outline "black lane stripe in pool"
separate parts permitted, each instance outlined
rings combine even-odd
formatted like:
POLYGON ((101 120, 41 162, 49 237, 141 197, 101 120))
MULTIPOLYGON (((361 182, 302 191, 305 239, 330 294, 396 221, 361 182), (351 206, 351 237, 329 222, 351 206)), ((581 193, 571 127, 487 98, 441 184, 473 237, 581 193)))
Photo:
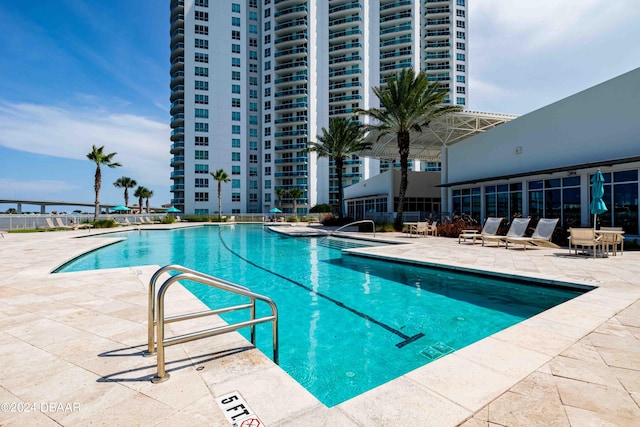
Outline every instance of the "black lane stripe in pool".
POLYGON ((419 339, 425 335, 421 332, 413 336, 409 336, 394 328, 368 315, 348 306, 342 302, 320 292, 316 291, 309 287, 303 284, 278 273, 265 268, 262 266, 244 257, 236 252, 227 245, 223 238, 221 228, 218 232, 221 243, 227 250, 235 256, 241 259, 247 263, 261 270, 278 277, 306 290, 322 298, 327 300, 344 309, 364 319, 369 321, 402 338, 404 341, 396 344, 396 347, 401 348, 419 339))

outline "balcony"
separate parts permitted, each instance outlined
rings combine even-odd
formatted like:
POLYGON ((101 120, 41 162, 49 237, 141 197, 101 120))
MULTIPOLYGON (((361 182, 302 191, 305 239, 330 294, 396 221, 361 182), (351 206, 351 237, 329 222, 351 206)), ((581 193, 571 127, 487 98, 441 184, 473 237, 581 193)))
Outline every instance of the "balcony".
POLYGON ((285 177, 306 177, 309 175, 308 171, 294 171, 296 172, 291 171, 293 172, 277 172, 273 175, 278 178, 285 177))
POLYGON ((362 83, 360 82, 342 82, 340 83, 330 84, 329 89, 330 90, 335 90, 354 87, 362 87, 362 83))
POLYGON ((291 117, 276 119, 275 122, 276 125, 282 124, 299 123, 306 123, 308 120, 307 116, 294 116, 296 117, 291 117))
POLYGON ((171 154, 175 154, 180 153, 184 151, 185 144, 184 141, 179 141, 181 142, 176 142, 171 145, 170 152, 171 154))
POLYGON ((426 15, 431 15, 444 14, 448 15, 450 13, 450 9, 447 5, 447 7, 433 8, 427 8, 425 14, 426 15))
POLYGON ((390 40, 389 40, 382 42, 381 40, 380 46, 382 47, 387 46, 391 46, 401 44, 411 43, 411 36, 409 35, 410 36, 405 36, 398 38, 390 40))
POLYGON ((306 82, 308 78, 306 74, 300 74, 298 75, 294 75, 286 76, 276 79, 275 82, 276 85, 279 85, 292 82, 300 81, 304 81, 306 82))
POLYGON ((276 111, 287 110, 304 109, 308 108, 308 103, 306 102, 299 102, 297 103, 292 103, 280 105, 276 106, 275 109, 276 111))
POLYGON ((308 62, 306 61, 295 61, 297 62, 288 63, 277 65, 274 67, 275 71, 286 70, 296 71, 298 69, 308 68, 308 62))
POLYGON ((403 1, 399 1, 389 4, 380 6, 380 11, 389 10, 391 10, 397 8, 411 6, 413 2, 411 1, 413 0, 401 0, 403 1))
POLYGON ((362 22, 362 18, 359 16, 352 16, 350 17, 332 20, 329 21, 329 28, 334 29, 340 29, 338 28, 353 26, 351 25, 355 22, 359 22, 358 23, 362 22))
POLYGON ((296 163, 307 164, 308 162, 308 158, 306 157, 293 157, 291 158, 285 158, 277 159, 275 160, 275 164, 285 164, 296 163))
POLYGON ((307 37, 306 32, 299 32, 297 33, 285 36, 275 39, 274 43, 276 46, 283 45, 288 45, 298 41, 306 41, 307 37))
POLYGON ((176 114, 171 117, 171 128, 181 127, 184 123, 184 117, 185 117, 183 113, 178 113, 180 114, 176 114))
POLYGON ((276 58, 287 56, 304 56, 308 53, 308 49, 305 47, 298 47, 296 48, 292 48, 277 52, 274 56, 276 58))
POLYGON ((428 30, 426 33, 426 37, 449 37, 450 33, 449 29, 444 29, 442 30, 428 30))
POLYGON ((353 2, 355 3, 350 3, 345 5, 337 6, 329 9, 329 15, 339 12, 344 11, 355 9, 361 9, 362 7, 359 2, 353 2))
POLYGON ((179 85, 177 86, 171 90, 170 101, 173 102, 178 99, 180 98, 184 98, 184 85, 179 85))
POLYGON ((183 198, 175 198, 171 199, 171 204, 177 207, 177 205, 183 205, 185 199, 183 198))
POLYGON ((352 62, 357 62, 362 60, 362 57, 358 55, 352 55, 350 56, 346 56, 332 59, 329 62, 330 65, 337 64, 352 62))
POLYGON ((330 52, 334 52, 344 50, 351 50, 358 49, 362 48, 362 44, 358 42, 354 43, 344 43, 332 46, 330 46, 329 51, 330 52))
POLYGON ((292 130, 288 131, 276 132, 275 135, 276 138, 286 137, 293 136, 307 136, 308 132, 308 130, 292 130))
POLYGON ((170 187, 170 191, 173 192, 180 191, 184 191, 185 187, 185 185, 183 184, 175 184, 170 187))
POLYGON ((332 103, 339 102, 343 102, 357 100, 362 100, 362 95, 348 95, 346 96, 338 96, 331 98, 330 96, 329 102, 332 103))
POLYGON ((381 16, 380 19, 380 23, 383 23, 395 20, 404 20, 408 18, 411 18, 412 15, 410 11, 406 11, 406 12, 399 13, 392 15, 381 16))
POLYGON ((183 156, 174 156, 170 161, 170 166, 173 167, 174 167, 179 164, 184 164, 185 157, 183 156))
POLYGON ((279 145, 275 146, 275 150, 277 151, 292 150, 302 150, 307 148, 307 144, 289 144, 287 145, 279 145))
POLYGON ((339 31, 341 32, 331 33, 329 36, 329 40, 336 40, 347 37, 350 37, 354 35, 362 35, 362 31, 358 29, 351 29, 353 30, 339 31))
POLYGON ((339 70, 332 72, 328 73, 330 78, 348 75, 358 74, 362 74, 362 70, 358 69, 349 69, 345 70, 339 70))
POLYGON ((381 35, 411 31, 413 26, 409 23, 397 26, 381 29, 380 34, 381 35))
POLYGON ((184 127, 179 127, 172 130, 170 139, 173 141, 181 140, 184 141, 184 127))
POLYGON ((170 114, 173 115, 184 112, 184 101, 183 99, 179 99, 170 104, 170 114))
POLYGON ((275 94, 275 98, 283 98, 302 95, 306 96, 308 94, 308 90, 306 88, 304 89, 294 89, 277 92, 275 94))
POLYGON ((308 23, 306 18, 300 18, 302 19, 297 19, 293 21, 288 22, 275 26, 274 30, 276 34, 281 31, 290 29, 296 27, 302 27, 299 29, 305 29, 308 27, 308 23))
POLYGON ((175 170, 171 172, 171 178, 182 177, 184 177, 185 173, 185 170, 181 169, 183 170, 175 170))
POLYGON ((278 17, 279 18, 286 16, 290 19, 294 19, 302 16, 306 16, 308 10, 307 5, 299 5, 301 6, 296 6, 285 9, 279 11, 274 14, 274 18, 278 21, 278 17))

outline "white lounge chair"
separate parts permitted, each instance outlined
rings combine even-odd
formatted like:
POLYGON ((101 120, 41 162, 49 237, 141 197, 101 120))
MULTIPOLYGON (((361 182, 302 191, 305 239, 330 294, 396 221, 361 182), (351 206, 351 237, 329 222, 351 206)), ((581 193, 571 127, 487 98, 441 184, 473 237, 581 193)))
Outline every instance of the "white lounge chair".
POLYGON ((482 240, 482 245, 484 246, 486 242, 490 242, 494 241, 498 243, 498 247, 500 247, 501 242, 505 242, 505 248, 506 246, 506 239, 512 237, 520 237, 524 236, 531 218, 514 218, 512 221, 508 231, 506 235, 485 235, 480 237, 482 240))
POLYGON ((54 225, 53 221, 51 218, 47 217, 45 220, 47 224, 47 228, 50 229, 54 230, 57 229, 71 229, 72 227, 65 226, 65 225, 60 222, 60 225, 54 225))
POLYGON ((551 239, 559 219, 553 219, 541 218, 538 222, 534 231, 531 237, 507 237, 504 239, 507 249, 510 243, 515 245, 522 244, 525 251, 527 246, 527 245, 554 248, 559 248, 559 246, 551 242, 551 239))
POLYGON ((66 225, 63 223, 61 218, 60 217, 56 217, 55 219, 56 223, 56 227, 59 228, 69 229, 73 229, 76 227, 66 225))
POLYGON ((570 234, 569 239, 569 251, 574 250, 577 256, 578 245, 583 248, 592 248, 594 259, 596 256, 598 246, 602 246, 601 236, 596 236, 594 228, 570 228, 569 230, 570 234))
POLYGON ((500 225, 504 218, 502 217, 490 217, 486 219, 486 220, 482 230, 480 233, 475 232, 471 232, 467 230, 459 235, 458 242, 460 245, 461 239, 472 239, 472 243, 475 244, 476 240, 480 239, 484 236, 488 236, 496 234, 500 225))

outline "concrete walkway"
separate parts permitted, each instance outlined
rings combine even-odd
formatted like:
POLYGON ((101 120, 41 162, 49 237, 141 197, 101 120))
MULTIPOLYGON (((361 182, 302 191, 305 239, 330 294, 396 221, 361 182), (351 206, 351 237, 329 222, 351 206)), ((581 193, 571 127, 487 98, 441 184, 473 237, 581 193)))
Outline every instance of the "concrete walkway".
MULTIPOLYGON (((111 236, 88 240, 86 230, 6 235, 0 241, 0 426, 94 425, 231 426, 215 399, 237 391, 260 420, 268 426, 519 426, 640 425, 640 252, 626 252, 621 256, 595 259, 569 256, 567 249, 509 249, 457 243, 454 238, 410 238, 396 233, 379 234, 375 237, 406 244, 355 249, 358 255, 487 271, 507 276, 526 276, 537 279, 597 286, 592 291, 440 359, 337 406, 328 409, 237 333, 169 347, 166 367, 172 379, 159 385, 149 381, 156 372, 155 358, 141 357, 146 345, 147 282, 157 266, 52 274, 52 270, 71 258, 115 240, 111 236)), ((183 288, 176 286, 171 297, 181 312, 202 310, 203 305, 183 288)), ((172 334, 211 326, 211 319, 201 319, 187 325, 173 323, 166 328, 172 334)))

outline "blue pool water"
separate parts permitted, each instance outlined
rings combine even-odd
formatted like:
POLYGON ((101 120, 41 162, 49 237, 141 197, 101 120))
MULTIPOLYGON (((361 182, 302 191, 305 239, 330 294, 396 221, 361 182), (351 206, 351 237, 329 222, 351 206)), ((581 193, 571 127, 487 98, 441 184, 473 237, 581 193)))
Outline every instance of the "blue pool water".
MULTIPOLYGON (((180 264, 248 287, 254 291, 271 297, 277 304, 280 317, 280 366, 327 406, 333 406, 421 366, 574 297, 583 291, 549 288, 453 272, 374 260, 342 254, 329 239, 287 237, 265 230, 259 225, 197 227, 168 231, 130 232, 122 235, 127 239, 86 255, 59 269, 65 272, 153 264, 180 264)), ((195 283, 186 283, 187 288, 213 309, 240 302, 237 298, 195 283)), ((267 356, 272 354, 270 324, 257 326, 257 345, 267 356)), ((246 315, 236 313, 222 316, 233 321, 245 319, 246 315)), ((268 314, 265 306, 258 309, 258 315, 268 314)))

